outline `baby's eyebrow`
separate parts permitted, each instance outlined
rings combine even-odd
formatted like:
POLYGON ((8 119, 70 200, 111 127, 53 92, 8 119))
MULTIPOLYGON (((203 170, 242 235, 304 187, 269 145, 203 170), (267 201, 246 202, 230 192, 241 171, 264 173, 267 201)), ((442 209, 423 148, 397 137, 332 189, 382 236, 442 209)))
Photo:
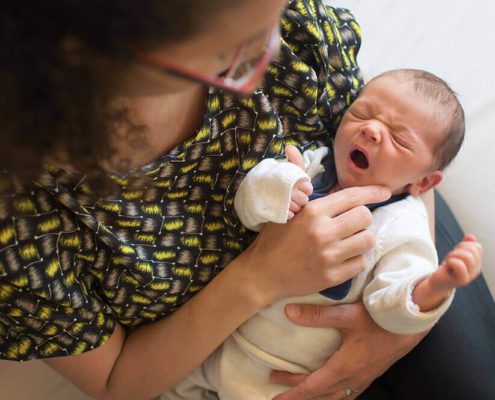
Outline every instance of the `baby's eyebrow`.
POLYGON ((366 108, 368 110, 373 111, 374 109, 373 103, 363 99, 358 98, 353 104, 354 105, 366 108))

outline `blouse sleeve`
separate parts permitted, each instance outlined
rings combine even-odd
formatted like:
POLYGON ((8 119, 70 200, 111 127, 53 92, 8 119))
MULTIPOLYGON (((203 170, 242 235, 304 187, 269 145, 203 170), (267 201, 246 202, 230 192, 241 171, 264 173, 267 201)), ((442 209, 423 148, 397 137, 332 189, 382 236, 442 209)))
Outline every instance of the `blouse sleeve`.
POLYGON ((90 262, 94 255, 85 251, 84 241, 89 239, 84 237, 74 216, 58 205, 42 190, 35 188, 20 193, 12 189, 12 181, 4 174, 0 174, 0 359, 23 361, 33 359, 78 354, 99 347, 110 337, 115 325, 111 310, 102 300, 95 289, 92 277, 84 274, 83 263, 90 262))
POLYGON ((362 74, 355 59, 361 43, 361 30, 351 13, 347 10, 325 6, 322 1, 292 0, 282 15, 281 24, 282 45, 280 55, 269 67, 264 88, 269 94, 272 104, 279 104, 279 115, 283 118, 284 134, 291 134, 295 132, 308 133, 316 133, 324 131, 334 136, 339 123, 346 109, 357 96, 363 85, 362 74))

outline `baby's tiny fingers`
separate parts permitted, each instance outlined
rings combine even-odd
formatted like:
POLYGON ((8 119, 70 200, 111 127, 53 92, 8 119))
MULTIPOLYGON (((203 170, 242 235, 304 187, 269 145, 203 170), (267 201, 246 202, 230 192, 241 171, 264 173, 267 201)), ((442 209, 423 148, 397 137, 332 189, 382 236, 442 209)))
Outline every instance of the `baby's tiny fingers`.
POLYGON ((460 259, 466 264, 467 268, 471 268, 477 264, 477 260, 475 255, 472 250, 472 249, 459 248, 454 250, 451 254, 451 256, 453 256, 459 259, 460 259))
POLYGON ((474 256, 476 260, 476 263, 481 265, 482 261, 483 254, 483 250, 482 246, 479 242, 475 241, 463 241, 456 246, 456 249, 463 249, 467 251, 470 251, 474 256))
POLYGON ((481 269, 483 257, 483 253, 481 244, 479 243, 472 243, 472 247, 469 250, 473 255, 475 259, 475 266, 479 269, 481 269))
POLYGON ((455 247, 455 249, 468 249, 475 250, 479 252, 481 251, 482 247, 482 246, 479 242, 475 241, 460 241, 455 247))
POLYGON ((309 201, 309 199, 307 195, 296 188, 294 188, 291 195, 291 207, 293 202, 300 206, 302 206, 306 205, 309 201))
POLYGON ((311 195, 313 191, 313 187, 311 183, 309 181, 305 180, 299 180, 296 184, 296 188, 307 195, 307 196, 311 195))
POLYGON ((459 259, 454 255, 447 257, 445 264, 448 276, 450 280, 456 284, 456 286, 460 286, 465 285, 470 282, 470 275, 463 260, 459 259))
POLYGON ((300 211, 301 207, 299 204, 293 201, 291 201, 289 211, 293 213, 294 214, 300 211))
POLYGON ((477 242, 477 241, 476 237, 472 234, 465 234, 463 240, 464 241, 477 242))

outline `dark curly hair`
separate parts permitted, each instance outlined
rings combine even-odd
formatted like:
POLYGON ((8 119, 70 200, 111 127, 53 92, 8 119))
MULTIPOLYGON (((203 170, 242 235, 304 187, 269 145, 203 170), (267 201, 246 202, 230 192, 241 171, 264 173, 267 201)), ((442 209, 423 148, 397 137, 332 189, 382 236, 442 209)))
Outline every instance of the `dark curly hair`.
POLYGON ((98 161, 109 156, 112 151, 109 145, 108 134, 117 119, 125 118, 125 109, 113 116, 105 113, 106 79, 112 72, 111 68, 96 72, 85 65, 73 65, 67 62, 61 50, 61 44, 66 37, 74 37, 83 43, 86 51, 112 61, 111 66, 126 65, 136 50, 151 49, 166 42, 194 35, 204 29, 209 20, 204 15, 214 15, 226 6, 233 7, 240 2, 234 0, 48 0, 43 1, 11 0, 3 4, 0 19, 0 169, 6 169, 21 175, 37 171, 44 156, 55 149, 62 147, 73 165, 83 172, 97 170, 98 161))

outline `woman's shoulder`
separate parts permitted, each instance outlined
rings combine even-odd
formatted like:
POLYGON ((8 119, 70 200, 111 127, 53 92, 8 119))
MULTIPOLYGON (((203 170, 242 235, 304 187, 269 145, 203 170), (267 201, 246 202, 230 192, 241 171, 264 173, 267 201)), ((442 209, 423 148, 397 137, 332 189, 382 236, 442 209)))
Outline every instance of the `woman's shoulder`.
POLYGON ((298 132, 308 135, 313 135, 315 131, 326 131, 333 135, 346 109, 357 96, 363 84, 363 80, 356 59, 361 41, 361 31, 352 14, 346 11, 327 7, 322 2, 316 1, 296 0, 289 3, 281 18, 281 31, 282 43, 280 53, 268 68, 262 88, 276 107, 283 122, 285 132, 298 132))

